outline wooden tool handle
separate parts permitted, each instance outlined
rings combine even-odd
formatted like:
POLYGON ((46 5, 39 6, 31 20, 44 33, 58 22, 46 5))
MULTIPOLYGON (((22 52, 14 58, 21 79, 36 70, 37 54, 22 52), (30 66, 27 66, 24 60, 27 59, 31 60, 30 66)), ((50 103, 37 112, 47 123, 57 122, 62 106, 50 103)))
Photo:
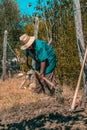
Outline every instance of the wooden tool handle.
MULTIPOLYGON (((43 80, 47 82, 47 83, 53 87, 55 87, 54 83, 53 83, 50 81, 45 77, 43 77, 43 80)), ((35 70, 35 72, 39 77, 40 75, 40 73, 39 72, 35 70)))
POLYGON ((76 99, 79 88, 80 84, 83 71, 86 59, 87 55, 87 49, 86 49, 84 57, 82 64, 82 65, 80 73, 77 84, 74 96, 73 101, 71 106, 71 110, 74 110, 75 106, 76 99))
POLYGON ((27 76, 23 81, 19 87, 20 88, 21 88, 25 85, 26 81, 28 78, 27 76))

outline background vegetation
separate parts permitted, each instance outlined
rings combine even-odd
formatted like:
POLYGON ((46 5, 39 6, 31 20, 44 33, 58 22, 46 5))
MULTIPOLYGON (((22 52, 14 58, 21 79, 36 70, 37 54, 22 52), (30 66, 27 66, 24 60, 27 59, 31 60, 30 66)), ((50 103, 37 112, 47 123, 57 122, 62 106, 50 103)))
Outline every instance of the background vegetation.
MULTIPOLYGON (((38 38, 41 39, 45 40, 48 42, 49 42, 56 52, 57 57, 56 74, 56 75, 60 80, 62 84, 65 83, 69 85, 76 86, 77 81, 80 69, 80 65, 78 51, 77 47, 75 30, 74 17, 73 4, 71 0, 60 0, 62 1, 56 0, 47 0, 45 4, 43 0, 37 0, 37 4, 35 8, 36 8, 37 11, 30 16, 31 15, 27 16, 25 15, 21 16, 19 11, 17 3, 14 2, 14 0, 0 0, 0 37, 0 55, 2 58, 2 47, 4 30, 8 30, 8 40, 14 51, 18 54, 18 51, 21 58, 22 56, 23 58, 23 52, 21 52, 20 47, 19 36, 24 33, 28 33, 30 35, 34 35, 34 29, 35 17, 37 16, 39 19, 39 23, 38 38)), ((87 2, 84 0, 80 0, 81 4, 82 21, 83 25, 83 29, 85 44, 87 44, 87 30, 86 32, 87 26, 87 2)), ((28 7, 32 6, 30 2, 29 4, 28 7)))

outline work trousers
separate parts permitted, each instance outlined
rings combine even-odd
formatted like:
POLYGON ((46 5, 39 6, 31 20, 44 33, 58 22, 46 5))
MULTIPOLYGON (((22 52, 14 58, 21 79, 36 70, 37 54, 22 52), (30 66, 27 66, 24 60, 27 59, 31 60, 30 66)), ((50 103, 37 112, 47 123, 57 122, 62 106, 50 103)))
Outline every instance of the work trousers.
MULTIPOLYGON (((51 95, 53 90, 52 91, 52 86, 49 85, 46 81, 42 80, 41 79, 36 73, 36 88, 33 90, 38 93, 43 93, 49 95, 51 95)), ((45 75, 45 79, 46 78, 50 81, 55 84, 55 78, 54 71, 53 71, 50 73, 45 75)))

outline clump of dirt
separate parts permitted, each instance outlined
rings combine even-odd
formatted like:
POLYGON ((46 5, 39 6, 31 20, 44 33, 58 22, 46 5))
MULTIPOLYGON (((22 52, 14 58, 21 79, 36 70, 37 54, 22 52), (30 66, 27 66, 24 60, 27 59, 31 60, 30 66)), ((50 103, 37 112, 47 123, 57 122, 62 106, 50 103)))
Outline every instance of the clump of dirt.
MULTIPOLYGON (((37 94, 32 91, 33 90, 28 88, 26 89, 19 89, 19 85, 20 85, 23 79, 23 78, 20 79, 16 78, 12 78, 14 79, 9 79, 4 82, 1 79, 0 82, 0 130, 78 130, 87 130, 87 114, 85 111, 73 113, 69 112, 70 107, 72 100, 74 91, 69 88, 64 86, 63 89, 64 102, 59 102, 53 97, 42 94, 37 94)), ((81 100, 81 96, 78 96, 77 99, 77 105, 80 100, 81 100)), ((78 92, 81 93, 78 95, 82 95, 82 91, 78 92)))

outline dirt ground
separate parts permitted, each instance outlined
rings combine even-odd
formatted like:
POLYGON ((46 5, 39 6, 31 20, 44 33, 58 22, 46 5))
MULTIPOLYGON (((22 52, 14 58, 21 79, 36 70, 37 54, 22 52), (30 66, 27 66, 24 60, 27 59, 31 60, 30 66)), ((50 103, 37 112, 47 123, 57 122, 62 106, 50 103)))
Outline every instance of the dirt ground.
MULTIPOLYGON (((0 130, 87 130, 87 113, 86 109, 83 111, 78 111, 73 113, 69 112, 70 107, 72 102, 74 91, 70 88, 66 86, 63 87, 63 90, 64 102, 55 100, 55 97, 48 96, 43 94, 37 94, 33 92, 32 87, 28 87, 25 89, 20 89, 19 87, 22 81, 23 81, 23 77, 19 78, 15 77, 15 78, 8 79, 3 82, 0 78, 0 130)), ((82 95, 82 90, 80 90, 77 98, 76 105, 78 105, 78 108, 80 108, 80 103, 82 95)))

